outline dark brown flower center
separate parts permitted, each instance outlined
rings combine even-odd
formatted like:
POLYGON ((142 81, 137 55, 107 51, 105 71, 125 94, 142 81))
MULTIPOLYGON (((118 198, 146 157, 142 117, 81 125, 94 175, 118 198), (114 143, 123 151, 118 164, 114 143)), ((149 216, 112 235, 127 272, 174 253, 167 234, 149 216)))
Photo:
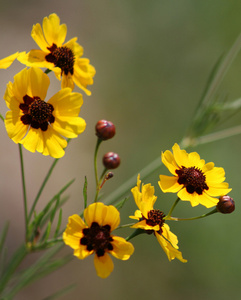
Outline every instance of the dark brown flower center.
POLYGON ((51 45, 53 46, 47 48, 50 52, 51 53, 45 56, 46 61, 53 63, 54 63, 55 66, 60 68, 61 70, 61 76, 63 73, 67 76, 69 72, 72 76, 73 75, 74 69, 74 63, 75 59, 74 54, 72 50, 64 46, 62 47, 57 47, 57 45, 55 44, 51 45))
MULTIPOLYGON (((165 215, 164 214, 162 211, 153 209, 148 212, 148 217, 147 219, 143 217, 146 221, 146 224, 150 226, 154 226, 159 225, 159 231, 157 231, 160 235, 162 232, 162 227, 165 221, 164 219, 163 219, 165 215)), ((154 232, 151 229, 150 233, 154 232)))
POLYGON ((185 168, 183 165, 182 168, 175 171, 178 176, 178 182, 179 184, 183 184, 186 189, 188 193, 192 194, 195 192, 200 195, 202 194, 204 190, 208 190, 209 188, 206 183, 206 177, 200 169, 195 167, 185 168))
POLYGON ((105 251, 109 251, 113 250, 113 247, 111 243, 113 239, 110 234, 110 229, 111 229, 110 225, 108 225, 100 226, 97 222, 93 222, 90 227, 91 228, 86 228, 82 231, 84 235, 85 236, 80 239, 80 243, 81 245, 85 245, 87 246, 87 250, 90 251, 94 250, 96 253, 98 257, 104 256, 105 252, 105 251))
POLYGON ((52 113, 54 109, 52 105, 42 100, 38 97, 31 97, 27 95, 26 94, 23 98, 24 103, 20 103, 19 107, 22 111, 24 115, 20 118, 23 124, 25 125, 29 125, 33 128, 35 129, 39 129, 39 128, 43 131, 47 130, 49 124, 54 122, 55 119, 52 113))

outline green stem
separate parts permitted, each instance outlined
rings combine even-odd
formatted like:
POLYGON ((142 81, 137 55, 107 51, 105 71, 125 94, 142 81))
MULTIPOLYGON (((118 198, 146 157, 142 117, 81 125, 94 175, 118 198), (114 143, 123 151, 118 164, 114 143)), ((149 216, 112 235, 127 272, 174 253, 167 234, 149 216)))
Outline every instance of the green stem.
POLYGON ((164 218, 167 220, 180 221, 184 221, 195 220, 203 218, 211 215, 217 212, 218 212, 216 208, 214 209, 208 213, 204 214, 200 216, 188 218, 178 218, 174 217, 164 218))
POLYGON ((134 225, 136 223, 128 223, 130 224, 121 225, 116 228, 116 230, 119 229, 126 228, 134 225))
POLYGON ((95 149, 94 158, 94 168, 95 174, 96 186, 96 190, 95 201, 93 202, 97 202, 99 191, 99 183, 100 185, 98 176, 97 163, 97 156, 100 144, 101 144, 102 140, 98 138, 97 141, 95 149))
POLYGON ((165 219, 170 219, 172 213, 174 209, 180 200, 180 198, 177 198, 173 205, 172 206, 169 212, 164 218, 165 219))
POLYGON ((54 168, 56 165, 59 159, 55 159, 50 168, 43 182, 35 199, 30 211, 29 216, 29 221, 31 218, 33 213, 39 199, 45 186, 48 181, 48 180, 52 173, 54 168))
POLYGON ((27 202, 26 185, 25 181, 24 164, 23 160, 22 145, 18 143, 19 147, 20 160, 21 166, 21 170, 22 184, 23 194, 24 206, 25 224, 25 239, 27 242, 28 238, 28 220, 29 222, 28 215, 27 202))
POLYGON ((4 121, 4 117, 0 114, 0 119, 1 117, 2 121, 4 121))

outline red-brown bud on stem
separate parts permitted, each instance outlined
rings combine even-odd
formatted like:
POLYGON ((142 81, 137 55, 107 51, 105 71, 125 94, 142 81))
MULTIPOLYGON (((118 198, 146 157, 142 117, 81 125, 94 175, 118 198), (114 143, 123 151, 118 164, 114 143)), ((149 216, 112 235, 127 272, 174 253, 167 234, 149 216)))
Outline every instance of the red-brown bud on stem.
POLYGON ((105 154, 103 158, 103 163, 106 169, 114 169, 118 167, 120 163, 120 159, 119 155, 113 152, 109 152, 105 154))
POLYGON ((233 199, 230 196, 226 195, 220 197, 216 207, 218 212, 225 214, 232 213, 235 209, 235 203, 233 199))
POLYGON ((95 128, 96 130, 96 134, 99 139, 103 140, 107 140, 112 138, 115 134, 115 126, 112 122, 105 120, 101 120, 99 121, 98 121, 95 128))

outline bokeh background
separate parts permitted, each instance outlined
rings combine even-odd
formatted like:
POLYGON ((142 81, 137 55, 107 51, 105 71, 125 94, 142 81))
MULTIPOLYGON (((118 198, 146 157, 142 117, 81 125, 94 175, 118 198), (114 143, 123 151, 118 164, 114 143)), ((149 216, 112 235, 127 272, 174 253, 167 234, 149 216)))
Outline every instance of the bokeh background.
MULTIPOLYGON (((92 97, 85 96, 81 116, 87 121, 87 130, 77 139, 71 141, 64 156, 58 163, 39 203, 38 210, 69 180, 77 178, 66 194, 70 196, 70 201, 64 206, 63 229, 67 221, 68 216, 81 211, 83 207, 82 190, 85 175, 88 179, 88 191, 89 203, 94 197, 93 154, 96 140, 94 130, 97 121, 104 118, 115 123, 117 130, 116 137, 101 146, 99 160, 106 151, 119 152, 122 162, 113 179, 105 185, 103 199, 130 177, 137 174, 146 165, 181 139, 192 119, 194 111, 213 65, 222 54, 226 52, 241 32, 241 2, 233 0, 194 1, 190 0, 175 0, 171 1, 157 0, 145 1, 131 0, 98 1, 88 0, 73 0, 11 1, 0 1, 0 15, 1 59, 15 52, 37 48, 30 35, 33 24, 42 23, 42 18, 54 12, 58 14, 62 23, 66 23, 68 28, 67 40, 76 36, 85 51, 84 57, 88 57, 97 70, 92 89, 92 97)), ((240 195, 241 135, 193 148, 207 161, 214 161, 216 165, 224 167, 227 179, 233 190, 230 194, 236 201, 236 211, 230 215, 217 214, 208 218, 191 222, 170 223, 171 229, 178 236, 180 249, 189 262, 185 264, 175 260, 170 263, 154 237, 142 235, 133 240, 136 251, 129 261, 124 262, 114 259, 115 268, 110 277, 104 280, 96 276, 92 256, 83 261, 74 259, 67 265, 45 278, 22 290, 15 299, 19 300, 44 299, 65 286, 75 282, 77 287, 61 299, 157 299, 240 299, 241 288, 240 284, 241 276, 240 195)), ((11 222, 7 243, 9 256, 24 239, 24 220, 18 147, 10 140, 1 124, 0 171, 0 227, 7 219, 11 222)), ((36 153, 32 154, 24 150, 28 199, 30 205, 53 159, 36 153)), ((240 54, 234 62, 219 91, 231 100, 241 97, 241 59, 240 54)), ((162 168, 144 181, 155 185, 158 198, 156 207, 167 213, 176 195, 163 195, 157 185, 159 173, 169 174, 162 168)), ((8 70, 0 72, 0 89, 3 95, 8 81, 12 81, 13 75, 24 67, 16 61, 8 70)), ((185 217, 197 215, 207 212, 204 207, 191 208, 190 204, 181 202, 174 214, 185 217)), ((121 211, 122 224, 129 222, 128 217, 136 209, 131 196, 121 211)), ((59 89, 60 84, 51 74, 52 78, 48 98, 59 89)), ((240 114, 224 123, 220 128, 240 124, 240 114)), ((38 255, 32 255, 22 267, 26 266, 36 259, 38 255)), ((5 115, 6 109, 3 99, 0 104, 0 112, 5 115)), ((65 247, 61 255, 72 253, 71 248, 65 247)), ((126 230, 117 234, 125 236, 132 231, 126 230)))

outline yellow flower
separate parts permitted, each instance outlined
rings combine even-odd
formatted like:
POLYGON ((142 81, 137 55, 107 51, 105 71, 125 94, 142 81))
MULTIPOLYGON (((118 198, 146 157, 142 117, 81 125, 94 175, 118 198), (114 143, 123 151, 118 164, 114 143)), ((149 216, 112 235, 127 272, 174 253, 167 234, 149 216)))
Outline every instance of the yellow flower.
POLYGON ((140 221, 131 227, 133 228, 138 228, 144 230, 148 233, 153 233, 170 261, 176 258, 182 262, 187 262, 187 260, 182 257, 182 253, 178 249, 178 241, 177 236, 170 231, 170 227, 165 223, 165 217, 162 211, 153 208, 155 202, 157 198, 154 194, 154 187, 149 184, 144 185, 140 188, 141 184, 140 175, 138 175, 137 182, 137 186, 131 189, 135 202, 139 209, 135 211, 135 215, 129 217, 140 221))
POLYGON ((19 57, 21 55, 25 54, 25 52, 20 52, 22 53, 17 52, 7 57, 0 60, 0 69, 6 69, 13 63, 15 59, 19 57))
POLYGON ((63 239, 66 245, 68 245, 74 249, 74 255, 80 259, 83 259, 92 254, 95 253, 94 259, 94 263, 97 274, 99 277, 104 278, 108 277, 113 270, 114 266, 112 261, 108 253, 112 254, 115 257, 122 260, 128 260, 134 251, 134 247, 131 243, 120 237, 111 235, 111 232, 116 229, 120 222, 120 218, 118 210, 113 205, 107 206, 100 202, 89 205, 84 211, 84 216, 85 222, 77 215, 70 216, 66 230, 63 234, 63 239))
POLYGON ((160 187, 163 192, 169 192, 176 193, 179 198, 184 201, 190 201, 191 205, 194 206, 201 204, 209 208, 215 206, 219 201, 216 197, 225 195, 231 191, 229 187, 228 183, 224 182, 225 178, 225 172, 223 168, 214 167, 214 163, 210 162, 206 164, 204 160, 200 158, 199 154, 195 152, 188 153, 184 150, 181 150, 178 144, 173 145, 173 154, 168 150, 162 153, 162 161, 164 164, 174 176, 170 176, 160 175, 160 181, 158 182, 160 187))
POLYGON ((21 143, 28 150, 32 152, 38 151, 44 155, 49 155, 55 158, 61 158, 65 153, 63 149, 67 146, 67 142, 65 138, 75 138, 85 130, 86 124, 84 120, 78 116, 83 102, 81 93, 72 93, 70 88, 63 89, 50 98, 48 102, 43 101, 46 96, 50 81, 48 76, 40 69, 36 68, 32 68, 23 70, 14 76, 14 82, 9 82, 4 96, 7 106, 10 110, 6 113, 5 124, 8 135, 15 143, 21 143))
POLYGON ((60 24, 60 19, 56 14, 52 14, 43 19, 42 28, 39 23, 33 26, 31 34, 32 37, 41 50, 31 50, 29 53, 21 55, 18 59, 19 61, 27 66, 30 66, 42 68, 47 68, 53 71, 59 80, 60 80, 62 76, 61 88, 69 87, 73 90, 75 84, 80 88, 85 91, 88 96, 92 93, 86 88, 89 85, 93 84, 93 77, 95 74, 95 68, 89 64, 89 60, 85 58, 80 58, 83 54, 83 49, 77 42, 76 36, 64 44, 67 32, 67 28, 66 24, 60 24))

